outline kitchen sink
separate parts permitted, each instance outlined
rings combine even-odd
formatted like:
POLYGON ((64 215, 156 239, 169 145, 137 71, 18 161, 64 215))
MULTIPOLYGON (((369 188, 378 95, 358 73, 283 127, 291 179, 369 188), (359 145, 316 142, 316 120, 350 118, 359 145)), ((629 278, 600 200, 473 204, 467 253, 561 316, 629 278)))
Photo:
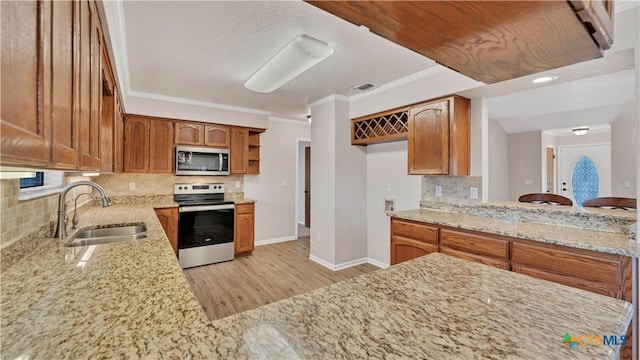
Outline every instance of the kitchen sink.
POLYGON ((147 237, 147 229, 146 225, 128 225, 124 226, 118 226, 84 230, 77 233, 65 246, 70 247, 84 246, 105 244, 129 241, 147 237))

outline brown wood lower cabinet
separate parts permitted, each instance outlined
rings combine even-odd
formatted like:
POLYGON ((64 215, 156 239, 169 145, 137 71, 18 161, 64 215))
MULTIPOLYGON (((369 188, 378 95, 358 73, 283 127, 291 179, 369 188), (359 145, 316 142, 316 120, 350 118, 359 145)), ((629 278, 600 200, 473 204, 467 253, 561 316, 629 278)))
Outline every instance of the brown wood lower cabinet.
POLYGON ((440 252, 449 255, 465 259, 508 270, 510 269, 509 262, 509 242, 507 239, 491 236, 486 236, 476 232, 471 232, 445 229, 441 229, 440 236, 440 252))
POLYGON ((235 254, 253 252, 255 241, 254 229, 255 225, 255 205, 251 203, 249 204, 235 204, 235 211, 234 234, 234 242, 235 254))
MULTIPOLYGON (((631 258, 624 256, 597 252, 550 244, 514 239, 511 245, 511 263, 513 271, 522 274, 615 298, 632 302, 632 291, 631 258)), ((620 351, 620 359, 632 359, 632 345, 630 340, 620 351)), ((631 325, 626 332, 627 339, 631 339, 631 325)))
POLYGON ((514 240, 512 244, 511 261, 513 271, 542 279, 564 284, 573 287, 625 300, 631 301, 631 275, 628 257, 560 246, 551 244, 539 243, 523 240, 514 240))
POLYGON ((155 209, 156 214, 163 228, 171 246, 173 250, 176 255, 178 254, 178 231, 179 211, 177 207, 171 208, 161 208, 155 209))
MULTIPOLYGON (((624 256, 533 241, 467 230, 456 229, 443 226, 391 218, 391 265, 437 251, 453 256, 516 272, 525 275, 632 302, 631 258, 624 256)), ((621 359, 631 359, 632 345, 630 341, 621 350, 621 359)), ((627 332, 627 338, 631 340, 631 326, 627 332)))
POLYGON ((434 252, 438 252, 438 228, 420 223, 396 219, 392 219, 391 226, 391 263, 392 265, 434 252))

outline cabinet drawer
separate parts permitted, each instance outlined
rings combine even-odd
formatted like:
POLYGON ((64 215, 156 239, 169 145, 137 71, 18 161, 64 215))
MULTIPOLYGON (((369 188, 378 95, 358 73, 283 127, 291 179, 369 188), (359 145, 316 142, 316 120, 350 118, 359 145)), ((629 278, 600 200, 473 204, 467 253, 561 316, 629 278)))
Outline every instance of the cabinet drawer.
POLYGON ((505 270, 510 270, 510 264, 508 260, 504 260, 496 258, 486 256, 478 255, 466 252, 455 250, 448 248, 442 248, 441 253, 463 259, 480 263, 498 268, 505 270))
POLYGON ((512 270, 514 272, 549 281, 588 291, 615 298, 622 299, 622 291, 621 287, 613 284, 594 281, 590 281, 585 279, 564 275, 554 273, 522 265, 513 265, 512 270))
POLYGON ((514 241, 512 245, 512 263, 515 268, 518 265, 524 265, 531 268, 535 268, 562 275, 571 276, 588 280, 604 282, 612 284, 621 284, 622 280, 622 266, 620 257, 616 255, 602 254, 595 253, 591 254, 586 251, 579 252, 579 249, 571 249, 571 253, 559 246, 536 244, 532 244, 514 241))
POLYGON ((248 204, 236 204, 235 207, 236 214, 249 214, 254 213, 254 204, 252 203, 248 204))
POLYGON ((438 241, 438 228, 436 227, 426 225, 402 220, 392 219, 391 226, 391 232, 393 236, 401 236, 403 237, 437 245, 438 241))
POLYGON ((490 237, 472 233, 451 230, 445 229, 441 229, 440 239, 441 248, 441 252, 445 253, 449 250, 468 253, 479 256, 495 258, 503 262, 509 263, 509 241, 497 238, 490 237))
POLYGON ((391 265, 414 259, 415 258, 438 251, 438 248, 436 244, 431 244, 400 236, 393 236, 391 242, 391 265))

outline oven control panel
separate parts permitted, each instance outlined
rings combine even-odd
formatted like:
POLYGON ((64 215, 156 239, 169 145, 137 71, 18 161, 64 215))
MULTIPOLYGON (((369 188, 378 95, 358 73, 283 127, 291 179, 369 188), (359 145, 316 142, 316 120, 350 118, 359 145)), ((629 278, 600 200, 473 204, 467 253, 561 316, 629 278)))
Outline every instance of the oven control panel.
POLYGON ((174 194, 217 194, 221 193, 224 194, 224 184, 220 183, 209 183, 189 184, 179 183, 174 185, 174 194))

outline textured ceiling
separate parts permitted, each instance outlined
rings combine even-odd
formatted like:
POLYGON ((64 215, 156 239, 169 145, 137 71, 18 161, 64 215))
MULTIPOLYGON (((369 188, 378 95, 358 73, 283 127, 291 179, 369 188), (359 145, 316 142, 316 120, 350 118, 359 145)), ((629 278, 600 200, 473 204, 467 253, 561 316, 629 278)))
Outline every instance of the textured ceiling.
POLYGON ((128 1, 123 4, 126 34, 127 58, 130 86, 133 91, 268 111, 272 116, 304 120, 308 112, 307 104, 332 94, 350 95, 357 94, 349 89, 366 81, 381 85, 426 69, 435 65, 433 61, 316 8, 301 1, 268 1, 246 2, 241 1, 175 2, 128 1), (258 69, 291 40, 301 33, 329 43, 335 50, 333 55, 269 95, 255 93, 244 88, 243 83, 258 69))
MULTIPOLYGON (((218 105, 260 110, 276 117, 305 120, 308 110, 308 104, 332 94, 349 96, 357 94, 351 87, 367 82, 382 85, 435 66, 433 61, 301 1, 123 1, 118 19, 107 25, 119 28, 121 34, 119 46, 126 49, 123 74, 128 75, 129 92, 142 96, 209 103, 213 107, 218 105), (255 93, 243 87, 243 83, 259 68, 292 39, 301 33, 329 43, 335 50, 332 56, 270 94, 255 93)), ((570 127, 565 118, 582 118, 585 122, 598 121, 599 114, 625 111, 633 99, 633 70, 633 49, 605 53, 606 57, 550 71, 560 77, 554 83, 533 86, 530 81, 534 76, 523 77, 468 90, 459 94, 470 98, 481 96, 488 99, 490 118, 499 120, 508 133, 570 127)), ((617 2, 617 11, 627 7, 637 6, 637 2, 617 2)))

